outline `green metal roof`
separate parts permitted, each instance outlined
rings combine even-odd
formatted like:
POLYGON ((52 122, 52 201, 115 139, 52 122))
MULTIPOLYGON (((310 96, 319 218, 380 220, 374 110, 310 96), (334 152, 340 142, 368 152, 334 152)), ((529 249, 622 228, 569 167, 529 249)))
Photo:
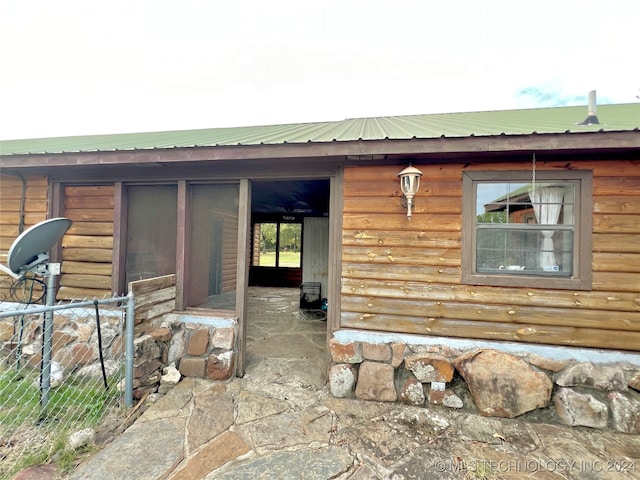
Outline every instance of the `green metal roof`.
POLYGON ((256 145, 272 145, 398 139, 511 135, 544 134, 569 134, 587 132, 627 131, 640 129, 640 103, 633 104, 599 105, 597 113, 599 124, 580 125, 587 117, 587 106, 579 106, 475 112, 347 119, 342 121, 261 126, 100 135, 0 141, 0 155, 72 153, 106 151, 124 151, 186 147, 198 147, 256 145))

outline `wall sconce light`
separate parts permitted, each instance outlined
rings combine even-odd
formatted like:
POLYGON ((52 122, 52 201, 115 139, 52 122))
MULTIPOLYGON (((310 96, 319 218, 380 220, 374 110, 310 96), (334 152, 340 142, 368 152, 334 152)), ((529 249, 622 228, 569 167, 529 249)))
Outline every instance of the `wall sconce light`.
POLYGON ((410 165, 397 174, 400 179, 401 187, 403 195, 402 200, 403 206, 407 206, 407 216, 410 221, 412 217, 412 209, 413 199, 416 193, 418 192, 420 183, 420 177, 422 176, 422 172, 418 169, 410 165))

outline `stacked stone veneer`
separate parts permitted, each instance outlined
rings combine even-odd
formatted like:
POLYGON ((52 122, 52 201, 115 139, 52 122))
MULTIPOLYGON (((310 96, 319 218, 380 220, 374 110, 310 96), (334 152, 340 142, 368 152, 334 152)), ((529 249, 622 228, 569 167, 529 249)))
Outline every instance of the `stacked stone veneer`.
MULTIPOLYGON (((67 374, 73 371, 77 375, 101 376, 99 365, 99 356, 95 310, 90 308, 76 308, 55 312, 53 319, 52 352, 52 361, 67 374)), ((19 360, 21 367, 36 369, 40 368, 42 344, 43 322, 44 314, 26 314, 22 319, 11 317, 0 320, 0 355, 8 365, 19 360)), ((120 311, 100 308, 100 326, 103 349, 102 350, 107 374, 115 373, 124 354, 124 343, 120 332, 122 325, 122 315, 120 311)), ((21 305, 5 303, 0 306, 4 310, 17 310, 21 305)))
POLYGON ((235 318, 214 318, 204 315, 195 315, 175 312, 176 300, 175 274, 132 282, 128 286, 135 296, 134 385, 134 398, 141 398, 146 394, 158 392, 163 393, 184 376, 206 378, 218 380, 229 379, 235 372, 235 347, 237 322, 235 318))
MULTIPOLYGON (((132 282, 128 285, 135 295, 133 394, 134 399, 140 399, 151 393, 163 393, 185 376, 224 380, 234 376, 237 322, 235 318, 213 318, 175 313, 175 274, 132 282)), ((101 376, 95 312, 94 308, 73 308, 55 312, 53 318, 52 359, 62 370, 62 381, 70 375, 101 376)), ((19 343, 21 365, 33 369, 40 369, 43 314, 24 315, 24 326, 20 328, 21 322, 15 317, 0 319, 0 358, 8 364, 14 363, 19 343)), ((125 330, 122 308, 112 309, 100 306, 101 333, 106 372, 110 375, 118 371, 125 361, 125 330)), ((13 303, 0 303, 1 310, 17 310, 21 306, 13 303)))
POLYGON ((172 347, 175 352, 179 370, 183 376, 205 378, 213 380, 227 380, 235 373, 235 354, 236 322, 231 320, 217 322, 213 325, 189 322, 173 324, 174 332, 172 343, 172 347))
POLYGON ((551 359, 532 353, 512 354, 490 349, 477 349, 462 351, 446 346, 420 346, 403 343, 372 343, 364 341, 343 342, 333 338, 329 343, 332 362, 329 377, 329 388, 334 397, 393 402, 397 401, 420 406, 438 405, 451 408, 469 408, 487 416, 514 418, 526 413, 542 409, 567 425, 597 428, 610 428, 627 433, 640 433, 640 366, 627 363, 603 364, 551 359), (451 387, 454 381, 460 384, 460 379, 465 386, 464 393, 451 387))
MULTIPOLYGON (((59 373, 60 377, 52 379, 54 386, 62 382, 71 375, 101 378, 101 372, 95 312, 94 308, 74 308, 55 312, 53 318, 52 354, 53 370, 59 373)), ((149 335, 140 330, 134 340, 134 398, 139 399, 147 393, 158 392, 165 369, 169 364, 169 349, 171 344, 172 332, 166 328, 154 328, 149 335)), ((12 364, 17 361, 18 349, 21 367, 36 370, 40 368, 41 361, 43 314, 24 315, 23 323, 14 317, 0 320, 0 355, 7 364, 12 364)), ((106 373, 113 376, 125 363, 125 345, 124 322, 121 308, 114 310, 100 306, 100 327, 102 342, 102 350, 106 373)))
POLYGON ((163 325, 139 337, 134 340, 134 398, 141 398, 146 394, 158 392, 163 394, 175 381, 163 381, 173 368, 177 368, 177 382, 182 376, 224 380, 229 379, 235 372, 235 321, 224 321, 216 326, 181 321, 179 315, 174 313, 166 316, 163 325))
MULTIPOLYGON (((172 313, 163 316, 159 326, 139 330, 134 340, 133 399, 143 398, 147 394, 159 392, 163 393, 179 380, 180 376, 188 376, 224 380, 234 375, 235 363, 236 321, 223 319, 213 326, 200 323, 184 323, 177 314, 172 313), (179 367, 179 374, 177 378, 171 367, 179 367)), ((88 375, 97 377, 101 376, 97 336, 97 329, 94 310, 85 307, 55 312, 52 345, 52 360, 62 368, 64 378, 71 374, 81 376, 88 375)), ((8 364, 14 363, 20 337, 20 365, 33 370, 40 368, 41 354, 43 314, 25 315, 22 336, 16 329, 15 318, 0 319, 0 357, 8 364)), ((101 332, 106 371, 110 375, 116 372, 124 362, 125 352, 122 312, 100 308, 101 332)))

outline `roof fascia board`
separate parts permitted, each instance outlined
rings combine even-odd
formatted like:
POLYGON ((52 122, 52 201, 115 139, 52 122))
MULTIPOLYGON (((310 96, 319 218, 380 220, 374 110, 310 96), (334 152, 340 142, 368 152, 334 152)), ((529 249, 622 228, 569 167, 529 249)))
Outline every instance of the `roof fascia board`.
POLYGON ((185 163, 164 164, 155 168, 151 168, 128 165, 90 165, 62 167, 34 167, 22 173, 31 171, 49 175, 54 181, 67 182, 95 182, 96 177, 103 181, 148 182, 161 182, 166 181, 173 182, 179 179, 187 179, 201 181, 229 181, 234 182, 241 178, 268 180, 288 178, 297 179, 323 179, 334 175, 341 162, 324 160, 321 164, 303 161, 275 162, 256 161, 208 163, 204 165, 193 162, 185 163))
POLYGON ((615 132, 596 132, 573 134, 541 134, 451 138, 445 137, 426 139, 408 139, 363 140, 342 142, 293 144, 202 147, 181 147, 165 149, 47 154, 30 154, 0 155, 0 168, 57 167, 78 165, 166 163, 204 161, 279 159, 294 158, 314 158, 340 157, 350 155, 392 155, 466 153, 521 151, 602 150, 640 149, 640 130, 615 132))

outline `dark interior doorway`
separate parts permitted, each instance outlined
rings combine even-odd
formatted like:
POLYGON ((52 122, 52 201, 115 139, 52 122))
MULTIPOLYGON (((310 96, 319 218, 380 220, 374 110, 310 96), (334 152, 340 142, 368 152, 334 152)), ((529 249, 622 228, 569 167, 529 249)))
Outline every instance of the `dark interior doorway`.
POLYGON ((306 385, 314 385, 319 389, 326 383, 326 340, 327 330, 326 311, 301 308, 300 294, 304 276, 316 270, 319 258, 323 257, 325 264, 328 260, 327 249, 315 247, 319 243, 328 243, 328 238, 318 234, 319 226, 328 225, 329 210, 330 180, 317 180, 252 181, 251 202, 251 262, 249 272, 246 348, 247 356, 246 363, 249 370, 262 368, 275 369, 285 378, 298 378, 306 385), (268 229, 270 237, 268 245, 262 234, 268 229), (309 238, 304 238, 305 227, 309 234, 309 238), (316 242, 308 242, 312 237, 316 242))
POLYGON ((249 274, 249 286, 280 287, 299 288, 303 280, 302 257, 305 253, 302 248, 302 226, 308 217, 327 218, 329 211, 329 180, 283 180, 281 181, 252 181, 252 201, 251 216, 252 220, 251 259, 249 274))

